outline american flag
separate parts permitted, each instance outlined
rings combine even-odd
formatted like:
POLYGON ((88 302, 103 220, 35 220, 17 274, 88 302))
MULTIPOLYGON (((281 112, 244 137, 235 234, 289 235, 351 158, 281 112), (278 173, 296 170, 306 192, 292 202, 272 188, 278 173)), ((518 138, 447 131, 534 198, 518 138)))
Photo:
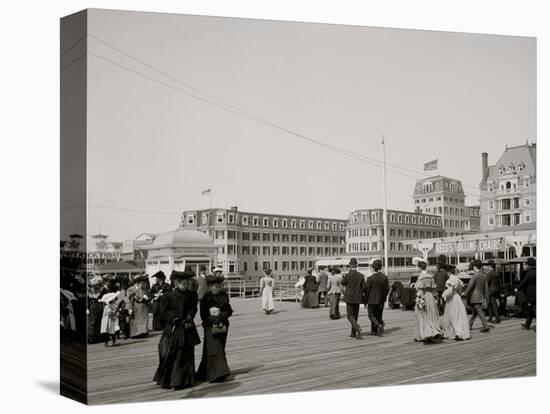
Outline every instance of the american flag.
POLYGON ((438 168, 438 159, 434 159, 436 160, 433 160, 424 164, 423 170, 426 171, 430 171, 439 169, 438 168))
POLYGON ((207 189, 202 191, 201 194, 203 196, 207 196, 211 195, 211 189, 209 188, 207 189))

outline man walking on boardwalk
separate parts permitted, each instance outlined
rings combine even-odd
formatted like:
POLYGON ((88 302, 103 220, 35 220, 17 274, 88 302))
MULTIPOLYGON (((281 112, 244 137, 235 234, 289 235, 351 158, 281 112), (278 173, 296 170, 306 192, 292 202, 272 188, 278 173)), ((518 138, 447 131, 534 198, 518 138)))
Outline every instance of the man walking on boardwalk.
POLYGON ((437 270, 434 275, 434 281, 436 285, 437 295, 437 303, 439 315, 443 315, 445 307, 445 301, 443 298, 443 293, 446 288, 446 283, 449 277, 447 269, 447 257, 444 255, 439 255, 437 261, 437 270))
POLYGON ((368 311, 368 316, 371 322, 371 335, 381 336, 383 332, 385 324, 383 321, 383 310, 386 299, 389 292, 389 280, 387 276, 379 271, 382 269, 382 262, 379 258, 372 262, 372 267, 375 273, 368 277, 366 283, 366 293, 365 297, 366 301, 365 305, 368 311))
POLYGON ((351 258, 349 264, 350 270, 343 278, 341 283, 345 288, 343 299, 346 303, 347 317, 351 325, 351 336, 361 340, 362 327, 358 324, 359 309, 362 302, 362 296, 366 286, 364 275, 357 271, 357 258, 351 258))
POLYGON ((479 259, 475 259, 472 263, 474 274, 471 278, 467 287, 462 296, 469 298, 472 310, 472 314, 470 320, 470 329, 471 329, 475 320, 478 315, 483 326, 479 332, 489 332, 489 327, 482 309, 483 300, 487 297, 486 278, 485 274, 481 271, 482 267, 482 263, 479 259))
POLYGON ((489 322, 501 323, 498 303, 501 299, 502 287, 502 280, 500 274, 496 270, 496 264, 493 260, 489 260, 488 265, 491 270, 487 274, 487 284, 489 299, 488 307, 489 313, 489 322))
POLYGON ((325 307, 328 307, 327 282, 328 284, 328 275, 325 271, 325 266, 319 266, 319 270, 320 272, 317 279, 318 287, 318 302, 320 306, 321 301, 321 297, 323 297, 325 307))
POLYGON ((527 259, 526 266, 527 272, 523 279, 517 287, 516 291, 520 291, 524 294, 527 305, 527 317, 525 323, 521 325, 523 329, 530 330, 532 322, 536 317, 536 259, 532 257, 527 259))

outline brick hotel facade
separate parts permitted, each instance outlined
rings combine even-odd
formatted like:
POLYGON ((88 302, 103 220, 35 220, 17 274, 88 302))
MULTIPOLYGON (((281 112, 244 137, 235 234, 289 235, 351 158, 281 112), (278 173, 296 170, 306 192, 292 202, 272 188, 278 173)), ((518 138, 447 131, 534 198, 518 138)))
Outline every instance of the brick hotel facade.
POLYGON ((270 268, 279 276, 294 276, 303 275, 307 268, 314 266, 316 258, 323 256, 340 255, 345 253, 345 232, 346 220, 298 216, 279 215, 239 211, 236 206, 229 209, 213 209, 184 211, 181 216, 180 227, 198 230, 208 234, 218 248, 218 263, 229 277, 255 277, 260 275, 263 269, 270 268))

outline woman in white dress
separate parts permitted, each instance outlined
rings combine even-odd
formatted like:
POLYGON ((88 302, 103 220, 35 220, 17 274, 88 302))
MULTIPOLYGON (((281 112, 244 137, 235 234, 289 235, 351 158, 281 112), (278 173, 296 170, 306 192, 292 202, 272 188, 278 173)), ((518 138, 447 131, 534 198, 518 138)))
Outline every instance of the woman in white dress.
POLYGON ((422 341, 428 343, 432 343, 440 339, 443 333, 441 326, 437 305, 434 294, 436 291, 436 286, 432 275, 426 271, 427 263, 423 258, 413 258, 413 263, 415 263, 420 271, 420 274, 415 284, 416 294, 416 302, 415 306, 416 320, 415 341, 422 341))
POLYGON ((271 269, 266 269, 263 276, 260 281, 260 292, 262 300, 262 307, 263 311, 267 314, 271 313, 274 309, 273 290, 274 280, 271 274, 271 269))
POLYGON ((461 295, 463 287, 463 282, 451 272, 448 273, 451 273, 446 283, 446 288, 443 293, 443 297, 446 303, 443 319, 443 329, 445 338, 459 340, 466 340, 471 338, 470 331, 469 322, 465 305, 464 304, 461 295))

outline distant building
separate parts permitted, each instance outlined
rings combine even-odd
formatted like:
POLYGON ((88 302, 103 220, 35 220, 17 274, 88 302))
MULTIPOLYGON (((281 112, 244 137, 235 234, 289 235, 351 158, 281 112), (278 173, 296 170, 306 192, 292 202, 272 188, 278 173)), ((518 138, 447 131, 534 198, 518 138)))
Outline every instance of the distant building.
POLYGON ((158 234, 154 233, 143 233, 132 239, 126 240, 123 242, 122 253, 122 260, 127 261, 132 261, 143 267, 147 258, 147 250, 143 247, 149 246, 153 243, 158 234))
MULTIPOLYGON (((425 214, 418 212, 387 210, 388 246, 388 268, 412 266, 412 258, 417 254, 410 245, 403 244, 404 240, 443 237, 444 233, 441 217, 433 214, 425 214)), ((373 257, 384 257, 384 236, 383 209, 365 209, 351 212, 348 218, 346 229, 346 256, 356 256, 360 263, 366 262, 373 257)))
POLYGON ((229 209, 213 209, 184 211, 181 217, 181 228, 195 229, 208 234, 218 249, 217 262, 229 276, 258 277, 263 269, 271 268, 276 275, 293 277, 303 275, 307 268, 313 267, 316 257, 343 254, 345 250, 345 232, 346 220, 312 217, 281 215, 239 211, 236 206, 229 209))
POLYGON ((480 184, 481 224, 481 231, 525 229, 535 228, 536 220, 536 143, 512 147, 507 147, 498 160, 494 165, 488 166, 488 153, 482 153, 482 179, 480 184))
POLYGON ((464 229, 464 233, 467 234, 480 233, 480 206, 466 206, 466 213, 464 229))
POLYGON ((93 271, 97 270, 103 265, 110 262, 122 261, 122 242, 111 242, 107 240, 109 236, 102 234, 96 234, 91 236, 92 240, 92 245, 88 247, 87 251, 86 266, 88 270, 93 271))
POLYGON ((477 219, 475 218, 476 206, 469 207, 465 205, 465 195, 462 182, 459 180, 439 175, 433 177, 417 180, 413 195, 415 210, 419 213, 438 215, 442 220, 442 224, 446 236, 456 236, 475 231, 477 224, 477 219))

